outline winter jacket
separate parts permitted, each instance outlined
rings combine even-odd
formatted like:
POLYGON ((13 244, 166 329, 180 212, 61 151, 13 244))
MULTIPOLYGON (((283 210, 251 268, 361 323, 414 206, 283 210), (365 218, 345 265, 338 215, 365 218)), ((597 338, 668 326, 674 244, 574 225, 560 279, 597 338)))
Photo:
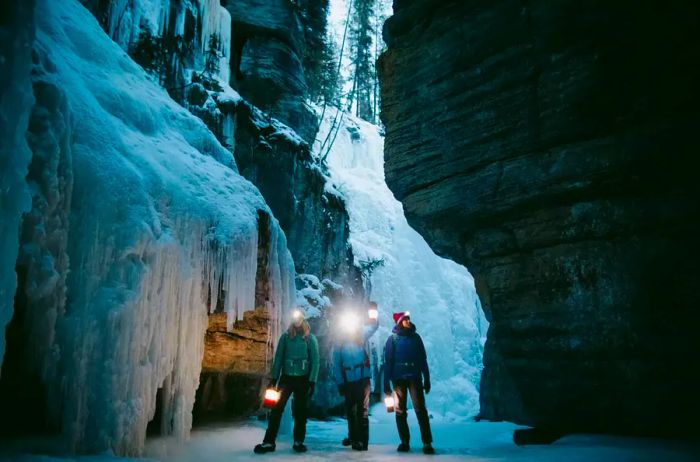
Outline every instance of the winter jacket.
POLYGON ((416 331, 415 325, 412 322, 409 328, 403 328, 397 325, 393 330, 386 343, 384 354, 385 358, 384 385, 384 390, 390 390, 389 381, 400 379, 417 380, 421 380, 421 374, 426 384, 430 382, 430 377, 425 348, 421 338, 416 331))
POLYGON ((281 375, 296 376, 302 376, 309 375, 309 382, 316 382, 319 371, 319 352, 317 338, 311 333, 306 341, 303 336, 299 335, 292 338, 286 332, 282 334, 279 340, 272 368, 272 376, 273 380, 277 380, 281 375))
POLYGON ((334 374, 336 382, 339 385, 349 382, 354 382, 362 379, 371 377, 371 372, 368 351, 367 340, 378 330, 378 323, 376 322, 363 327, 362 338, 362 345, 352 340, 345 341, 336 347, 333 354, 334 374))

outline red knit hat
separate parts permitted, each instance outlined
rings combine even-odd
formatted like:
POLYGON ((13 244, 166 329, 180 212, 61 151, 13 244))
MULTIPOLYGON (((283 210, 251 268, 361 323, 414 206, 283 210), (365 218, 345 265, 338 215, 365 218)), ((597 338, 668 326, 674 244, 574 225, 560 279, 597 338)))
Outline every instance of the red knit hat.
POLYGON ((409 316, 409 312, 395 312, 397 313, 393 313, 393 317, 395 324, 396 324, 400 323, 403 318, 407 316, 409 316))

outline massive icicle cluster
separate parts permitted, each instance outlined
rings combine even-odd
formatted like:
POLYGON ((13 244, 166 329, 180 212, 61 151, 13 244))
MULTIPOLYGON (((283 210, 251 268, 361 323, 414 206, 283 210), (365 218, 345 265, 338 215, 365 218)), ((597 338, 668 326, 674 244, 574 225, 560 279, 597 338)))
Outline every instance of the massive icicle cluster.
MULTIPOLYGON (((64 248, 41 247, 32 252, 30 240, 24 254, 41 256, 46 270, 27 280, 27 289, 54 294, 63 283, 68 297, 47 297, 55 303, 28 303, 29 316, 43 319, 46 332, 34 339, 39 345, 34 362, 41 364, 41 373, 49 393, 49 418, 62 429, 72 450, 113 450, 119 454, 139 454, 143 450, 147 424, 155 413, 157 389, 162 389, 162 432, 183 438, 188 435, 194 398, 199 378, 208 313, 221 293, 230 323, 255 306, 259 212, 271 214, 257 190, 237 174, 231 154, 219 144, 203 123, 172 101, 102 30, 92 15, 75 0, 39 0, 38 5, 34 93, 38 99, 33 111, 43 111, 47 129, 33 132, 29 138, 35 158, 46 158, 49 180, 41 185, 45 190, 35 196, 35 203, 56 203, 51 213, 37 213, 33 222, 37 229, 55 222, 70 203, 70 216, 50 232, 64 233, 53 241, 64 248), (65 255, 71 265, 66 265, 54 255, 65 255), (72 178, 72 191, 66 192, 68 176, 72 178)), ((286 248, 286 240, 275 219, 271 219, 268 267, 264 270, 272 287, 267 306, 278 318, 270 333, 276 338, 281 316, 294 300, 293 262, 286 248)), ((27 93, 18 95, 18 106, 29 108, 27 93)), ((17 124, 16 140, 25 136, 26 124, 17 124)), ((14 269, 2 267, 3 282, 14 269)))
MULTIPOLYGON (((347 114, 338 114, 335 109, 326 111, 318 138, 323 141, 334 123, 340 128, 327 158, 333 189, 339 191, 347 201, 350 218, 351 242, 357 263, 384 260, 371 276, 371 298, 377 301, 380 307, 380 330, 373 340, 382 347, 393 324, 390 312, 409 310, 425 343, 433 378, 433 390, 428 401, 430 411, 448 418, 465 418, 477 414, 479 407, 478 387, 482 365, 482 356, 487 326, 474 286, 473 278, 464 267, 435 255, 421 236, 407 224, 400 201, 395 199, 384 180, 383 157, 383 139, 377 127, 347 114)), ((316 146, 317 156, 320 150, 319 141, 316 146)))
MULTIPOLYGON (((193 40, 196 51, 195 57, 201 61, 209 46, 209 40, 212 35, 218 37, 220 58, 219 67, 219 78, 228 83, 230 72, 231 17, 229 11, 220 5, 220 0, 111 0, 105 11, 95 12, 100 16, 104 15, 105 29, 113 40, 126 50, 136 42, 141 32, 146 30, 159 37, 168 36, 172 37, 181 36, 188 40, 193 40), (189 37, 190 31, 194 32, 195 36, 189 37)), ((195 69, 202 69, 203 62, 193 64, 195 69)))

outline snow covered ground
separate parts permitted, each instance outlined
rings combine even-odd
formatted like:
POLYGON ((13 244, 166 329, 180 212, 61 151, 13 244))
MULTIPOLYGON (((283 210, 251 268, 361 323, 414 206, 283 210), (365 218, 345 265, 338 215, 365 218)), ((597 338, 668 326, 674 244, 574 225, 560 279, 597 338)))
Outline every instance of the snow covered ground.
POLYGON ((612 462, 689 462, 699 460, 700 448, 686 443, 647 439, 586 435, 574 435, 563 438, 551 445, 518 447, 512 443, 512 431, 517 427, 510 423, 468 422, 456 423, 432 422, 437 456, 426 456, 422 454, 415 415, 408 415, 412 434, 412 451, 408 454, 396 453, 397 436, 392 414, 388 414, 379 406, 375 406, 370 419, 370 447, 368 452, 357 452, 339 445, 347 429, 345 421, 322 422, 314 421, 309 423, 306 443, 310 451, 302 455, 294 453, 291 448, 291 434, 281 434, 278 440, 277 452, 266 455, 257 455, 252 452, 252 447, 263 439, 264 423, 252 420, 194 430, 190 441, 165 455, 165 442, 150 442, 150 459, 122 459, 105 455, 63 459, 45 456, 0 456, 0 461, 35 462, 122 462, 130 460, 155 460, 167 462, 298 460, 323 462, 343 459, 353 461, 381 461, 430 460, 438 456, 440 461, 487 461, 552 462, 556 461, 579 462, 589 461, 612 462))

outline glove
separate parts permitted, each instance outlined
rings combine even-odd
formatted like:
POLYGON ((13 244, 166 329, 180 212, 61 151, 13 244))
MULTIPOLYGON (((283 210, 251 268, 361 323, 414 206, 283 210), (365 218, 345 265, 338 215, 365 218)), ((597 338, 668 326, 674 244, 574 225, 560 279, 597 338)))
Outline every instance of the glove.
POLYGON ((427 379, 425 379, 423 389, 424 387, 425 394, 429 394, 431 389, 431 383, 429 378, 427 379))
POLYGON ((315 390, 315 382, 309 382, 308 395, 310 397, 312 396, 315 390))
POLYGON ((339 395, 341 396, 345 396, 346 387, 345 384, 338 384, 337 386, 339 395))

